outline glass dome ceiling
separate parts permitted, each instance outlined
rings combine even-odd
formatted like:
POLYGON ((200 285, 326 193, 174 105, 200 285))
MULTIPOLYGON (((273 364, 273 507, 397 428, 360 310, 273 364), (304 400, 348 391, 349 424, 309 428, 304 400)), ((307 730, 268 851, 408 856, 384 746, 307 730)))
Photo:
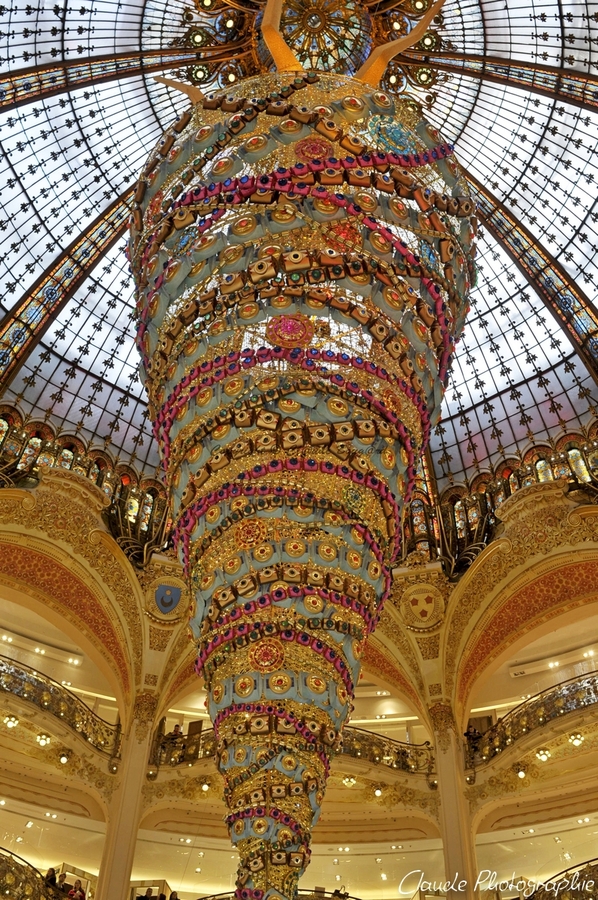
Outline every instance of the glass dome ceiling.
MULTIPOLYGON (((1 189, 0 194, 0 378, 6 386, 0 402, 18 405, 29 419, 44 420, 152 473, 159 462, 146 417, 144 392, 138 380, 132 318, 133 288, 124 251, 126 222, 135 178, 150 148, 188 100, 156 79, 155 74, 224 85, 256 65, 251 31, 262 4, 253 0, 200 0, 193 2, 80 0, 77 4, 6 1, 0 6, 2 71, 0 78, 1 189)), ((598 314, 595 307, 598 245, 598 3, 446 0, 441 19, 421 42, 390 65, 384 78, 387 88, 412 87, 426 107, 426 116, 453 142, 480 205, 479 273, 465 335, 458 346, 441 419, 430 448, 440 482, 467 480, 505 456, 521 453, 532 442, 556 440, 563 431, 583 431, 598 412, 598 314)), ((381 42, 408 30, 427 0, 391 4, 376 0, 361 4, 381 42)))

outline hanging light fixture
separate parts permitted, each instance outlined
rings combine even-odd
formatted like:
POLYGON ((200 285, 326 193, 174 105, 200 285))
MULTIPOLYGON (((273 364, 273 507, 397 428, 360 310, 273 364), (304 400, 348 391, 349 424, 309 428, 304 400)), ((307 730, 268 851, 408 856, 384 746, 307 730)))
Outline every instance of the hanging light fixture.
POLYGON ((11 715, 5 716, 3 721, 7 728, 11 729, 16 727, 19 723, 18 717, 11 715))

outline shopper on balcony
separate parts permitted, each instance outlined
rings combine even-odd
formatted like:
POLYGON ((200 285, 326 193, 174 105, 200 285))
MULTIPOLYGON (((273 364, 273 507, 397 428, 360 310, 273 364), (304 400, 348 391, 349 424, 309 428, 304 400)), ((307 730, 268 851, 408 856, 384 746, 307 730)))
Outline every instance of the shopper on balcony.
POLYGON ((49 868, 45 876, 45 885, 51 887, 56 887, 57 881, 55 870, 54 868, 49 868))
POLYGON ((80 879, 76 879, 73 888, 69 891, 68 896, 72 900, 85 900, 85 893, 82 887, 80 879))
POLYGON ((58 881, 56 885, 56 890, 68 894, 72 887, 66 882, 67 875, 64 871, 58 875, 58 881))

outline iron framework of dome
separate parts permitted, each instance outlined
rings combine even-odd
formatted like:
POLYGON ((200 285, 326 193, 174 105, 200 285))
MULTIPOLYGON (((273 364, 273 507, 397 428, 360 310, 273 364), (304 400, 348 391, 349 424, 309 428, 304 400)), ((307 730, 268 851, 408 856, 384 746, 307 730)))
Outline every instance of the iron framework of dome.
MULTIPOLYGON (((180 94, 154 76, 223 87, 269 64, 253 28, 262 6, 254 2, 137 3, 18 4, 1 7, 4 75, 0 82, 2 160, 0 376, 5 386, 1 402, 19 409, 26 423, 47 423, 56 434, 71 435, 152 476, 159 461, 150 432, 133 339, 132 284, 123 245, 134 181, 146 152, 184 105, 180 94)), ((520 458, 533 443, 555 448, 564 433, 587 439, 598 399, 598 317, 595 300, 598 207, 596 198, 598 115, 598 80, 595 70, 598 13, 588 4, 503 4, 448 0, 441 14, 418 44, 388 65, 382 85, 388 90, 412 92, 447 140, 453 141, 479 210, 478 277, 465 334, 458 346, 441 419, 431 439, 431 461, 440 486, 469 480, 506 458, 520 458)), ((358 54, 348 62, 355 69, 368 49, 409 31, 426 10, 425 1, 344 5, 347 32, 341 39, 338 22, 330 27, 330 65, 346 51, 358 54), (353 15, 367 23, 361 48, 349 43, 353 15)), ((328 44, 302 41, 295 48, 309 66, 328 44)), ((316 35, 325 13, 305 6, 316 35)), ((287 38, 294 33, 289 11, 287 38)))

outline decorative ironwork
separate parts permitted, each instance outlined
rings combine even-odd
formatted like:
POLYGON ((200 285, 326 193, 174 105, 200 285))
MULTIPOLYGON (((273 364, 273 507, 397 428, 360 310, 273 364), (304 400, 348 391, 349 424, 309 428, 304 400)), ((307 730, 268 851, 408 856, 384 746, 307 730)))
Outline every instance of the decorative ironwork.
MULTIPOLYGON (((355 74, 374 47, 389 43, 410 32, 430 8, 430 0, 402 0, 389 6, 355 0, 290 0, 284 5, 279 28, 286 43, 303 66, 332 73, 355 74)), ((197 63, 188 67, 186 74, 191 83, 226 88, 236 81, 272 70, 272 57, 261 35, 242 52, 233 50, 231 42, 245 34, 260 34, 263 11, 250 3, 234 2, 228 7, 211 2, 203 3, 197 1, 185 11, 185 18, 190 24, 183 41, 186 46, 199 51, 197 63), (217 60, 204 56, 205 52, 218 46, 227 48, 228 59, 217 60)), ((427 93, 436 82, 447 78, 430 66, 392 60, 385 74, 382 87, 399 93, 408 86, 417 91, 423 88, 420 99, 425 103, 431 103, 434 97, 427 93)), ((442 16, 437 18, 416 47, 435 50, 443 44, 437 30, 442 24, 442 16)))
POLYGON ((598 674, 592 674, 571 679, 554 686, 526 700, 508 713, 482 735, 469 738, 466 743, 465 759, 467 768, 478 768, 487 764, 496 756, 532 732, 571 712, 577 712, 592 706, 598 703, 598 674))
POLYGON ((10 900, 54 900, 65 895, 54 891, 45 885, 44 879, 40 872, 23 859, 7 849, 0 847, 0 894, 10 900))
POLYGON ((405 772, 432 774, 435 770, 435 760, 433 748, 429 742, 421 744, 413 744, 399 741, 354 727, 347 727, 343 733, 342 754, 405 772))
POLYGON ((17 486, 31 489, 38 484, 43 467, 61 468, 87 479, 100 488, 111 501, 104 515, 112 535, 134 565, 141 567, 147 565, 153 552, 167 548, 168 521, 167 498, 163 487, 157 480, 145 478, 139 481, 130 467, 114 467, 105 452, 85 449, 82 441, 69 437, 56 439, 50 426, 33 423, 23 426, 16 410, 6 407, 0 414, 0 488, 17 486))
POLYGON ((530 900, 571 900, 587 900, 588 897, 595 896, 598 879, 598 857, 575 865, 554 875, 550 879, 545 879, 543 884, 529 896, 530 900))
POLYGON ((533 484, 561 480, 571 495, 579 498, 580 502, 598 502, 598 441, 592 440, 582 445, 577 435, 565 435, 555 449, 541 445, 528 451, 523 460, 507 459, 495 465, 495 474, 478 475, 474 480, 470 491, 464 486, 447 489, 439 500, 434 495, 431 486, 418 490, 411 501, 405 508, 403 519, 403 563, 414 552, 427 554, 430 560, 439 560, 450 580, 457 580, 467 569, 478 555, 494 538, 498 522, 500 505, 514 493, 533 484))
POLYGON ((119 724, 110 724, 93 712, 77 697, 57 682, 25 665, 0 655, 0 691, 24 700, 56 718, 79 735, 97 750, 112 759, 120 756, 121 729, 119 724))
POLYGON ((525 226, 483 185, 470 172, 464 171, 476 201, 481 220, 499 240, 520 270, 533 285, 559 323, 563 325, 565 332, 591 372, 598 380, 598 311, 586 294, 566 271, 538 242, 525 226))
POLYGON ((570 70, 559 70, 554 66, 544 65, 538 62, 528 63, 521 60, 511 60, 442 51, 442 54, 433 54, 410 49, 397 58, 403 67, 409 68, 418 67, 424 64, 431 66, 434 70, 457 74, 523 89, 546 96, 556 101, 564 101, 574 106, 584 109, 598 109, 598 76, 570 70))
POLYGON ((0 324, 0 378, 4 389, 6 387, 35 343, 40 339, 48 325, 77 287, 86 278, 108 249, 124 233, 133 195, 133 188, 129 188, 95 219, 85 233, 78 237, 44 273, 21 299, 0 324))
POLYGON ((168 542, 168 528, 169 524, 167 500, 163 491, 150 493, 135 485, 121 489, 119 496, 114 496, 111 504, 104 516, 114 538, 133 565, 140 569, 149 564, 153 552, 166 549, 168 542), (148 503, 150 497, 151 507, 147 515, 143 513, 148 503))
MULTIPOLYGON (((428 741, 420 745, 401 742, 359 728, 347 727, 343 732, 342 755, 384 766, 403 772, 418 774, 429 774, 435 772, 435 760, 433 748, 428 741)), ((174 737, 163 734, 163 725, 155 735, 149 760, 150 768, 154 767, 191 765, 200 760, 213 757, 216 750, 216 741, 213 729, 209 728, 197 735, 174 737)))
POLYGON ((140 51, 95 57, 87 61, 76 59, 66 59, 57 64, 30 68, 4 75, 0 81, 0 110, 7 111, 52 96, 71 90, 80 89, 98 83, 160 71, 193 62, 197 59, 197 54, 186 48, 170 48, 163 51, 140 51))

